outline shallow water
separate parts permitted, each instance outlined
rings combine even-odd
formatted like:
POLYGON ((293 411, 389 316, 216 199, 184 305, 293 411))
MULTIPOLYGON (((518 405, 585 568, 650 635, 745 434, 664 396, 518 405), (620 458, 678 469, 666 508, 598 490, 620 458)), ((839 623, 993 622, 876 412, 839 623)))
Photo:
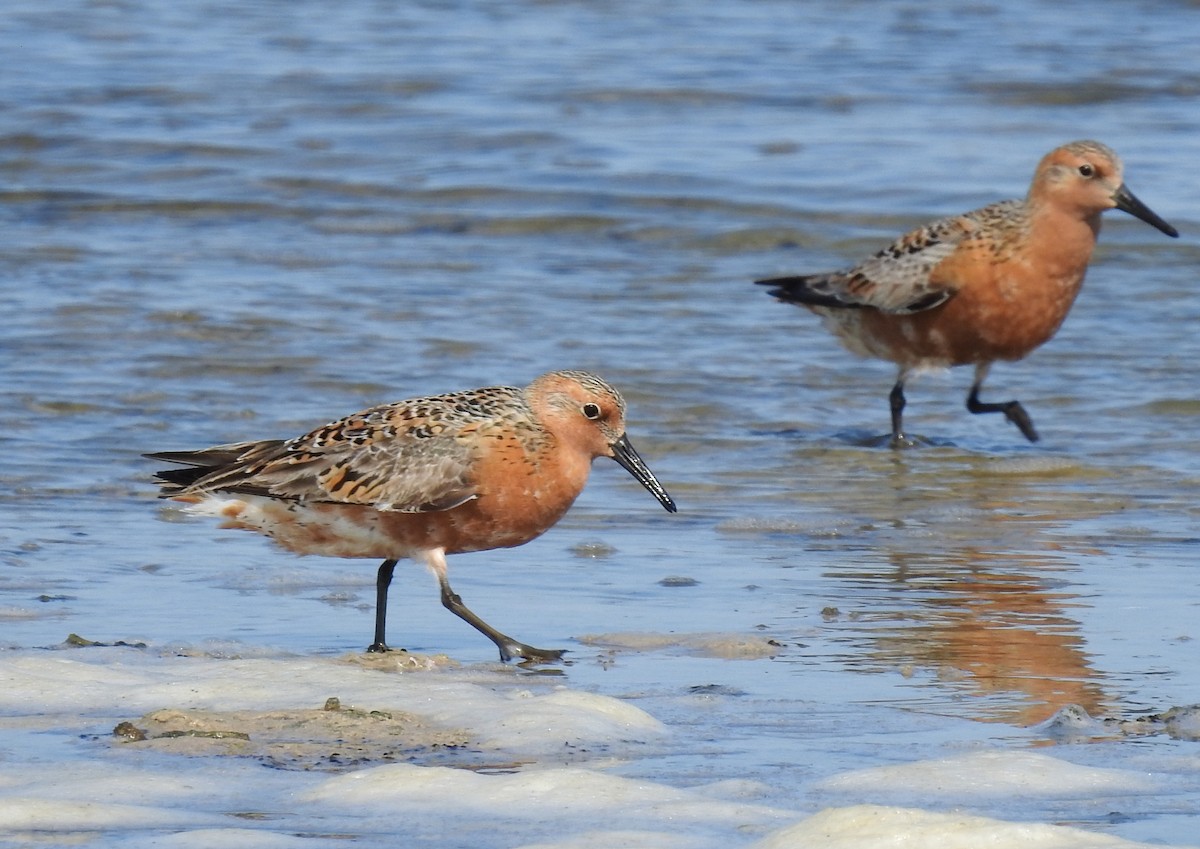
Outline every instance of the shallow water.
MULTIPOLYGON (((1192 4, 983 3, 955 9, 859 3, 554 3, 280 4, 17 3, 0 29, 0 301, 4 308, 0 478, 0 826, 19 839, 66 837, 88 844, 279 845, 424 839, 443 846, 747 846, 812 814, 836 815, 844 846, 871 834, 867 804, 992 817, 991 838, 1025 844, 999 821, 1071 826, 1124 840, 1194 845, 1200 796, 1195 738, 1157 715, 1200 702, 1196 648, 1200 413, 1195 285, 1200 11, 1192 4), (488 620, 531 644, 571 649, 560 676, 497 670, 491 645, 439 607, 433 580, 409 565, 393 587, 392 643, 464 664, 400 677, 341 661, 370 641, 374 564, 288 556, 250 535, 221 532, 156 502, 142 452, 292 434, 374 402, 494 383, 519 383, 561 366, 595 369, 627 395, 632 440, 681 506, 673 517, 605 460, 571 514, 546 536, 520 549, 452 557, 454 587, 488 620), (921 221, 1023 193, 1037 158, 1059 142, 1095 136, 1123 154, 1130 188, 1183 234, 1174 241, 1124 214, 1110 213, 1086 288, 1057 338, 1025 361, 993 370, 989 395, 1023 400, 1044 438, 1032 447, 1008 423, 962 410, 969 374, 930 375, 910 386, 907 424, 928 443, 908 452, 882 449, 892 368, 844 354, 809 314, 771 302, 750 280, 847 263, 921 221), (416 749, 401 760, 418 770, 465 766, 497 779, 541 771, 555 791, 532 818, 514 817, 502 782, 491 796, 455 773, 372 772, 395 764, 371 759, 335 770, 263 769, 258 758, 146 752, 108 742, 112 726, 162 708, 315 710, 331 695, 389 711, 423 698, 434 716, 456 710, 473 743, 458 757, 416 749), (566 696, 555 721, 573 725, 566 752, 552 730, 494 742, 494 692, 608 696, 649 716, 645 725, 596 725, 566 696), (446 807, 418 789, 444 779, 455 794, 479 796, 459 834, 445 833, 446 807), (613 780, 654 789, 632 814, 613 780), (51 651, 69 634, 124 646, 51 651), (337 776, 375 786, 374 802, 338 791, 337 776), (121 775, 123 793, 103 793, 88 776, 121 775)), ((885 833, 928 827, 954 846, 947 823, 883 818, 885 833)))

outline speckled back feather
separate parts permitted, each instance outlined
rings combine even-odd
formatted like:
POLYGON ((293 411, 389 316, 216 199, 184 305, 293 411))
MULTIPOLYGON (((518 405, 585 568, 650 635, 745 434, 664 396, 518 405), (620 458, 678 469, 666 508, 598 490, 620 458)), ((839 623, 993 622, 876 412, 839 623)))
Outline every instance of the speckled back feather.
POLYGON ((956 291, 952 281, 933 281, 934 269, 958 249, 996 251, 1011 249, 1027 226, 1029 217, 1025 201, 1008 199, 961 215, 946 217, 911 231, 862 262, 850 268, 833 272, 760 281, 773 287, 771 294, 783 300, 817 307, 838 308, 872 307, 886 313, 904 315, 932 309, 952 298, 956 291))
POLYGON ((476 444, 467 435, 509 428, 534 441, 543 437, 520 388, 499 386, 384 404, 341 418, 294 439, 229 444, 193 452, 164 452, 151 457, 198 467, 158 472, 157 477, 164 482, 163 497, 202 492, 223 491, 265 495, 292 500, 370 505, 383 511, 418 512, 450 509, 474 497, 471 474, 476 444))

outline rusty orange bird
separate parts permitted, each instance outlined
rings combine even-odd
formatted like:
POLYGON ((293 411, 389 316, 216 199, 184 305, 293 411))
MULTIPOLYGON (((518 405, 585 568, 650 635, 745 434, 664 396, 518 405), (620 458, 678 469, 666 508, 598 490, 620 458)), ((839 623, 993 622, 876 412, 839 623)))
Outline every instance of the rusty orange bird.
POLYGON ((578 371, 556 371, 542 375, 525 388, 497 386, 385 404, 348 416, 294 439, 245 442, 192 451, 166 451, 145 456, 186 466, 157 472, 162 497, 189 503, 188 512, 222 518, 222 526, 261 532, 292 552, 352 558, 386 558, 377 570, 375 636, 369 651, 388 651, 385 636, 387 594, 398 559, 409 557, 424 561, 439 580, 442 605, 494 641, 504 662, 518 656, 531 663, 558 660, 563 651, 532 648, 496 630, 467 608, 448 582, 445 554, 518 546, 537 537, 559 521, 583 489, 595 457, 610 457, 626 469, 672 513, 677 507, 635 450, 625 434, 625 402, 616 390, 595 375, 578 371))
POLYGON ((805 306, 823 318, 826 325, 851 352, 896 362, 899 374, 890 394, 893 447, 912 443, 902 430, 905 382, 919 370, 971 364, 976 372, 965 405, 972 414, 1002 412, 1031 442, 1039 439, 1031 419, 1019 401, 982 402, 978 393, 995 360, 1017 361, 1050 339, 1065 319, 1081 287, 1101 225, 1101 213, 1112 208, 1123 210, 1175 238, 1179 233, 1140 201, 1124 184, 1122 162, 1110 148, 1096 141, 1076 141, 1054 149, 1040 161, 1025 199, 1003 201, 964 214, 941 219, 913 231, 853 267, 835 272, 760 280, 778 300, 805 306))

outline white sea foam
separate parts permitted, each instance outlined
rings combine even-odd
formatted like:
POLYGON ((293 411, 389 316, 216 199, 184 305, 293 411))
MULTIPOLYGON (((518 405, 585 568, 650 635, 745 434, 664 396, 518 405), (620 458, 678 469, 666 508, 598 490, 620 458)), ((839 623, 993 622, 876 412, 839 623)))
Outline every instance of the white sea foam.
MULTIPOLYGON (((1028 807, 1079 798, 1132 797, 1168 788, 1165 780, 1134 770, 1081 766, 1044 753, 998 749, 846 771, 785 788, 759 777, 683 782, 655 770, 649 754, 672 756, 695 750, 697 741, 627 701, 565 686, 562 681, 495 665, 413 664, 422 671, 402 672, 398 659, 240 657, 226 644, 215 654, 108 648, 0 652, 0 831, 9 842, 259 849, 342 846, 347 839, 383 843, 434 841, 439 846, 681 849, 906 846, 940 849, 980 846, 1045 849, 1141 845, 1097 832, 1020 819, 1028 807), (318 711, 332 695, 347 719, 409 714, 433 728, 461 729, 462 753, 388 741, 387 756, 271 770, 284 761, 229 749, 241 740, 206 737, 141 741, 112 736, 117 721, 154 731, 145 713, 171 708, 181 717, 225 716, 246 726, 252 744, 265 727, 253 725, 254 712, 318 711), (1010 819, 953 810, 962 805, 1004 810, 1010 819)), ((776 758, 809 756, 778 738, 776 758)), ((721 702, 684 700, 696 710, 709 711, 721 702)), ((787 733, 766 721, 761 733, 787 733)))
POLYGON ((943 798, 958 800, 974 797, 1028 795, 1058 798, 1156 792, 1162 789, 1161 783, 1144 775, 1122 770, 1077 766, 1041 753, 1022 751, 993 750, 913 763, 869 768, 841 774, 820 783, 821 789, 874 793, 909 792, 907 788, 933 789, 943 798))
POLYGON ((1047 824, 1006 822, 980 816, 868 805, 860 805, 823 811, 793 826, 781 830, 754 844, 752 849, 882 849, 978 849, 985 846, 989 849, 1135 849, 1152 845, 1132 842, 1075 828, 1047 824))

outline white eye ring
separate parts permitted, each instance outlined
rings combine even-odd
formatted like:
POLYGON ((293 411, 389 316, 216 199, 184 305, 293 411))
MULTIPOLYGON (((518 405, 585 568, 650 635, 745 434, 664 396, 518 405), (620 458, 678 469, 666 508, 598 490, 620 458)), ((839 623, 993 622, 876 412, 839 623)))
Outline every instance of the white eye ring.
POLYGON ((602 411, 599 405, 590 402, 583 405, 581 409, 582 414, 588 419, 594 421, 600 419, 602 415, 602 411))

